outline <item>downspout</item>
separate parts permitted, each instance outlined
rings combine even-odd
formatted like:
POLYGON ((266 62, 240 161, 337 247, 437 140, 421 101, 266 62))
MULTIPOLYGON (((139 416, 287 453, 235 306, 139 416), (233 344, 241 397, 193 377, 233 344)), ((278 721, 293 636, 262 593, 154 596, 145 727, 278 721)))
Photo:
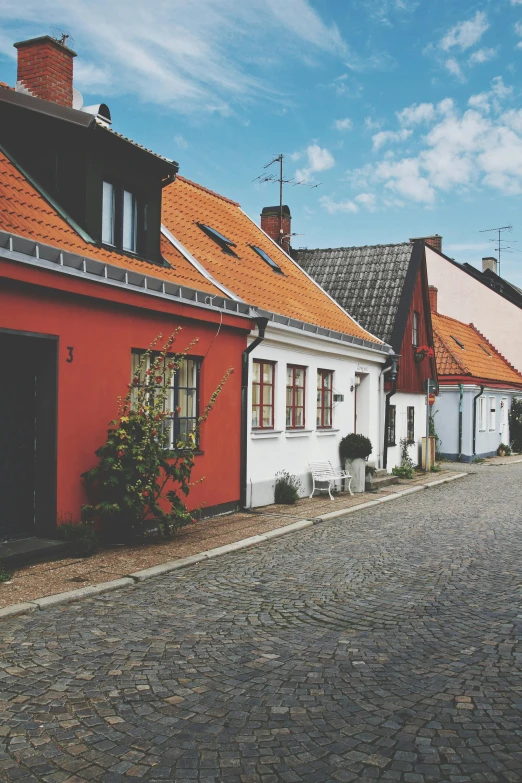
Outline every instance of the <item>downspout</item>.
POLYGON ((379 376, 379 426, 378 430, 379 444, 378 467, 383 469, 384 457, 385 433, 385 429, 383 429, 382 410, 383 403, 385 402, 384 395, 384 376, 391 372, 392 367, 391 365, 382 369, 379 376))
POLYGON ((476 457, 476 402, 479 397, 484 393, 485 386, 481 385, 480 390, 477 395, 473 398, 473 456, 476 457))
POLYGON ((258 330, 258 335, 243 352, 242 357, 241 392, 241 433, 240 456, 240 502, 241 508, 246 508, 247 488, 247 461, 248 439, 248 399, 249 377, 249 354, 263 341, 265 334, 265 330, 269 319, 265 317, 256 317, 255 320, 258 330))
POLYGON ((399 356, 395 355, 392 360, 390 378, 392 382, 392 390, 386 394, 385 412, 384 433, 383 467, 383 469, 387 469, 388 453, 388 436, 389 416, 390 400, 397 390, 397 379, 398 369, 397 367, 399 356))
POLYGON ((462 435, 463 413, 463 384, 459 382, 459 425, 458 448, 458 461, 460 462, 462 458, 462 435))

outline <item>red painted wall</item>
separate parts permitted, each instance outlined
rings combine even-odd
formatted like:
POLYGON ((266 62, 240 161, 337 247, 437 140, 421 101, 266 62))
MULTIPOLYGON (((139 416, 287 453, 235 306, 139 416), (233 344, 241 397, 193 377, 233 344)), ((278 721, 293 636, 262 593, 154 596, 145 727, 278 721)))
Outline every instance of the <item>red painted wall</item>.
POLYGON ((57 502, 58 514, 72 513, 78 519, 80 505, 87 500, 80 474, 96 464, 95 451, 105 440, 107 425, 117 414, 117 397, 125 395, 130 378, 132 348, 145 349, 160 331, 166 338, 180 324, 183 328, 173 348, 183 349, 195 336, 200 340, 190 354, 202 357, 211 349, 201 365, 200 386, 201 411, 229 366, 234 369, 201 432, 201 450, 205 453, 197 457, 192 479, 206 478, 189 494, 189 507, 195 508, 202 504, 212 506, 237 501, 240 496, 240 426, 241 358, 251 324, 247 319, 226 315, 217 338, 210 348, 220 322, 220 313, 201 312, 201 321, 194 308, 104 286, 36 269, 18 268, 14 264, 2 263, 0 267, 0 328, 59 336, 58 377, 58 423, 57 502), (58 285, 84 291, 84 296, 55 289, 58 285), (74 362, 67 363, 67 346, 74 346, 74 362), (125 304, 99 300, 98 296, 127 300, 125 304), (39 285, 27 285, 28 280, 38 281, 39 285), (25 279, 25 284, 7 277, 25 279))
POLYGON ((412 335, 413 315, 414 311, 419 312, 419 345, 427 345, 433 348, 431 325, 431 312, 428 305, 429 299, 425 264, 421 263, 413 293, 402 345, 397 382, 397 391, 420 393, 425 391, 424 381, 429 377, 436 380, 435 360, 427 358, 417 365, 414 360, 414 349, 412 343, 412 335))

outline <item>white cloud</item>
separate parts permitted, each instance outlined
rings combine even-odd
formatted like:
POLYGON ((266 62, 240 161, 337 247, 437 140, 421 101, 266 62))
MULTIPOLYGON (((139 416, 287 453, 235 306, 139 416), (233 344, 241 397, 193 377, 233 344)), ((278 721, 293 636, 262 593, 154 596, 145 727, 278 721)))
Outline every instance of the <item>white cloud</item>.
POLYGON ((489 91, 470 97, 467 110, 459 111, 452 100, 446 99, 438 104, 427 134, 417 139, 417 155, 399 158, 388 152, 382 160, 374 165, 368 165, 348 175, 354 186, 373 190, 380 184, 386 192, 395 194, 401 199, 431 206, 440 194, 469 192, 474 189, 492 188, 503 193, 522 194, 522 109, 505 109, 505 103, 513 94, 512 88, 505 85, 501 77, 494 77, 489 91))
POLYGON ((360 210, 358 206, 353 200, 334 201, 330 196, 322 196, 319 200, 321 204, 330 214, 345 213, 356 213, 360 210))
POLYGON ((295 176, 296 181, 309 181, 313 178, 313 174, 330 169, 334 166, 335 161, 332 155, 326 148, 321 148, 318 144, 313 144, 308 146, 306 150, 307 162, 306 166, 296 171, 295 176))
POLYGON ((174 143, 176 144, 178 148, 183 149, 187 149, 188 147, 188 143, 185 139, 180 133, 173 138, 174 143))
POLYGON ((376 198, 375 194, 371 193, 361 193, 355 197, 355 201, 362 205, 370 212, 374 212, 376 208, 376 198))
POLYGON ((459 64, 455 58, 450 58, 445 61, 444 65, 446 69, 450 73, 454 76, 461 81, 465 81, 465 77, 459 64))
POLYGON ((379 120, 375 120, 369 116, 365 118, 364 123, 365 129, 372 133, 378 130, 382 127, 382 122, 379 120))
POLYGON ((457 24, 449 30, 440 42, 440 47, 445 51, 449 51, 454 48, 460 49, 460 51, 465 51, 480 41, 484 33, 488 30, 489 26, 485 12, 478 11, 472 19, 457 24))
POLYGON ((373 147, 374 151, 376 151, 386 144, 391 143, 398 143, 405 140, 410 137, 413 131, 405 128, 396 132, 392 131, 382 131, 374 135, 372 139, 373 147))
POLYGON ((253 0, 238 4, 236 0, 194 0, 190 4, 183 0, 148 0, 147 4, 138 0, 38 0, 3 0, 0 4, 1 45, 8 39, 12 42, 48 28, 49 20, 56 19, 73 34, 78 57, 75 66, 83 88, 103 94, 118 93, 138 96, 144 103, 154 103, 183 112, 197 111, 230 113, 231 107, 262 99, 282 100, 271 73, 283 71, 285 59, 311 62, 311 54, 324 52, 343 59, 351 54, 337 27, 324 21, 310 0, 253 0))
MULTIPOLYGON (((520 37, 522 37, 522 22, 517 22, 514 24, 514 28, 515 34, 519 36, 520 37)), ((521 0, 521 4, 522 4, 522 0, 521 0)))
POLYGON ((481 64, 487 62, 497 56, 498 50, 497 48, 482 48, 477 50, 471 54, 468 60, 468 64, 472 66, 477 64, 481 64))
POLYGON ((335 120, 334 124, 334 128, 339 131, 345 131, 353 129, 353 124, 352 120, 348 118, 341 119, 335 120))
POLYGON ((396 113, 397 116, 401 125, 409 126, 431 121, 435 118, 435 109, 432 103, 422 103, 420 104, 413 104, 396 113))

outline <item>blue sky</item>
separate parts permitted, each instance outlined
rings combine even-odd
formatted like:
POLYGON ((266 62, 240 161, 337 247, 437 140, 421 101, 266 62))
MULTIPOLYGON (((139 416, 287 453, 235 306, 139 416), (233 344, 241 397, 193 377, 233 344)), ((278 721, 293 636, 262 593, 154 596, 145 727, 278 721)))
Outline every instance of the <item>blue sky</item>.
POLYGON ((111 0, 2 0, 0 7, 0 79, 14 84, 16 71, 14 41, 63 28, 74 37, 76 84, 88 104, 105 100, 111 108, 114 128, 180 163, 180 173, 241 202, 246 212, 257 219, 262 207, 277 202, 277 186, 252 182, 276 153, 285 153, 285 174, 308 184, 286 187, 285 196, 293 215, 294 246, 323 247, 404 241, 413 236, 441 233, 447 255, 479 265, 482 256, 492 254, 493 246, 481 230, 513 223, 514 231, 505 237, 517 251, 503 256, 501 273, 522 286, 522 117, 520 79, 522 64, 522 0, 471 2, 448 0, 205 0, 111 0))

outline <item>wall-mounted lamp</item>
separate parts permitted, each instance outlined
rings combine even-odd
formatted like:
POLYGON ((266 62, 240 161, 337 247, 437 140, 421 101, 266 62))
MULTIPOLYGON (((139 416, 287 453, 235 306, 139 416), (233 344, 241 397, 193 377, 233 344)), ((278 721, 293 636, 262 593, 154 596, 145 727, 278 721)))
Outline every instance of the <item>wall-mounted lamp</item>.
POLYGON ((350 391, 352 392, 359 386, 360 386, 361 381, 361 377, 357 374, 354 379, 353 378, 352 383, 350 387, 350 391))

